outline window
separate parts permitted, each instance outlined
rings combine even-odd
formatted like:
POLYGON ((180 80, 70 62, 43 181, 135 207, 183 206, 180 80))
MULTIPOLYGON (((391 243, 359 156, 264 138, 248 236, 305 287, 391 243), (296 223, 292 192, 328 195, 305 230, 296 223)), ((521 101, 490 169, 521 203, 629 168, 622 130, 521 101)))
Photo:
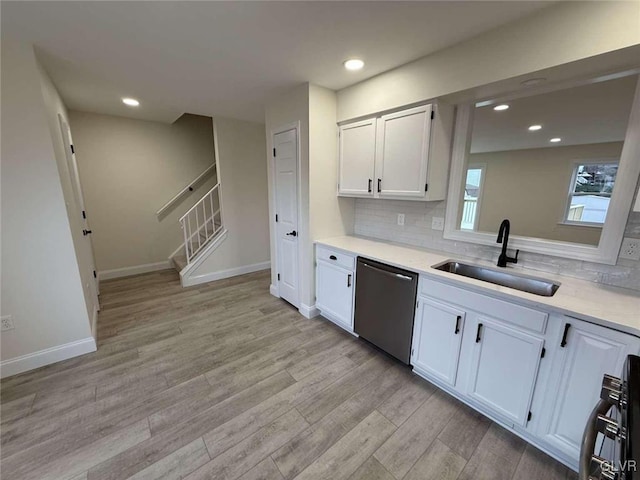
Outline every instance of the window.
POLYGON ((618 161, 604 161, 600 162, 580 163, 575 165, 570 186, 569 199, 564 221, 569 223, 602 225, 605 221, 618 170, 618 161))
POLYGON ((477 230, 479 213, 479 205, 484 178, 484 165, 469 165, 467 170, 466 181, 464 189, 464 203, 460 228, 463 230, 477 230))

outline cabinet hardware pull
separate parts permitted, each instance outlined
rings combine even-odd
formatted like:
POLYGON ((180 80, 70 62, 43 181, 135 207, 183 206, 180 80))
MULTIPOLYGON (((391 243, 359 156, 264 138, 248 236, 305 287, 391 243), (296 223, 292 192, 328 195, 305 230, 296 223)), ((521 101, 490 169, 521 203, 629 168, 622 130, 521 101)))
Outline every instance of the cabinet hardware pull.
POLYGON ((567 338, 569 330, 571 326, 571 324, 570 323, 566 323, 564 329, 564 331, 562 339, 560 345, 560 347, 564 348, 566 346, 567 342, 567 338))
POLYGON ((347 283, 347 287, 351 287, 351 280, 352 274, 348 274, 347 283))
POLYGON ((381 178, 378 178, 377 183, 377 192, 380 193, 381 191, 381 178))
POLYGON ((457 334, 460 332, 460 321, 462 320, 462 316, 458 315, 456 318, 456 322, 454 334, 458 335, 457 334))
POLYGON ((330 260, 337 260, 337 257, 334 255, 330 255, 330 260))
POLYGON ((372 191, 372 179, 368 179, 368 193, 371 193, 372 191))
POLYGON ((475 342, 478 343, 481 341, 481 332, 483 325, 482 323, 479 323, 477 329, 476 339, 475 342))

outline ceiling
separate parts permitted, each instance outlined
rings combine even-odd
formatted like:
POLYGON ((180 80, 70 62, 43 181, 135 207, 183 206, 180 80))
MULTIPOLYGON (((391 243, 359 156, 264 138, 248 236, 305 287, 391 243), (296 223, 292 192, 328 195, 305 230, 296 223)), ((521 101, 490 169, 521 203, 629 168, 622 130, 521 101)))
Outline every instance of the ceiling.
POLYGON ((311 1, 289 2, 175 2, 65 2, 12 2, 2 1, 2 35, 16 36, 35 45, 42 64, 52 78, 69 108, 172 123, 183 112, 205 115, 218 115, 263 122, 264 102, 292 87, 306 81, 337 90, 525 16, 551 4, 537 1, 497 2, 470 1, 450 2, 321 2, 311 1), (354 55, 367 63, 361 72, 346 72, 341 63, 354 55), (127 108, 119 101, 124 95, 140 99, 141 106, 136 109, 127 108))
POLYGON ((586 144, 624 141, 638 76, 631 75, 619 79, 590 84, 538 95, 521 98, 504 102, 510 106, 509 110, 495 111, 493 104, 476 108, 474 112, 474 121, 471 146, 471 153, 475 153, 586 144), (528 127, 534 124, 542 125, 543 129, 533 132, 528 131, 528 127), (559 137, 563 140, 558 143, 550 143, 549 138, 559 137))

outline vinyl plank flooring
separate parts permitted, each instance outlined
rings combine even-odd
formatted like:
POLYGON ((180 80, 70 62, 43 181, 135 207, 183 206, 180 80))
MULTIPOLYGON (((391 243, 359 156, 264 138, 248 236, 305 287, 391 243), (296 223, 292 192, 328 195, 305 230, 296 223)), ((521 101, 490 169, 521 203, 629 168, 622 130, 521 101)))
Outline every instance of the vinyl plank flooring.
POLYGON ((480 413, 461 403, 458 410, 437 438, 454 452, 465 459, 469 460, 491 425, 491 420, 480 413))
POLYGON ((190 480, 201 480, 214 478, 224 480, 234 480, 258 464, 272 452, 309 425, 295 409, 291 410, 260 430, 198 469, 185 479, 190 480))
POLYGON ((369 457, 368 460, 359 467, 354 474, 349 477, 349 480, 396 480, 374 457, 369 457))
POLYGON ((457 480, 508 480, 512 479, 524 451, 526 443, 518 437, 496 424, 492 424, 457 480))
POLYGON ((574 473, 411 373, 408 369, 319 316, 311 320, 302 317, 295 308, 269 294, 270 272, 264 271, 182 289, 177 272, 170 270, 101 282, 101 310, 98 317, 99 351, 0 380, 0 465, 3 479, 116 480, 219 478, 249 480, 337 479, 364 480, 450 479, 460 472, 459 479, 536 480, 576 480, 574 473))
POLYGON ((202 438, 199 438, 137 473, 127 480, 180 480, 201 466, 211 461, 202 438))
POLYGON ((458 409, 458 402, 450 396, 438 390, 419 408, 415 412, 375 453, 375 458, 393 475, 399 479, 403 478, 415 463, 427 449, 446 425, 458 409))
POLYGON ((372 381, 316 423, 293 439, 272 455, 278 467, 286 479, 290 479, 294 477, 315 460, 365 418, 373 412, 379 404, 383 402, 401 388, 407 377, 402 375, 399 368, 395 367, 390 371, 390 375, 385 375, 381 379, 372 381))
POLYGON ((415 464, 404 478, 406 480, 456 480, 466 465, 466 460, 455 453, 443 443, 436 439, 429 448, 415 464))
POLYGON ((295 480, 317 480, 321 479, 340 480, 348 479, 394 431, 396 427, 378 412, 374 411, 346 435, 337 442, 319 458, 297 476, 295 480))

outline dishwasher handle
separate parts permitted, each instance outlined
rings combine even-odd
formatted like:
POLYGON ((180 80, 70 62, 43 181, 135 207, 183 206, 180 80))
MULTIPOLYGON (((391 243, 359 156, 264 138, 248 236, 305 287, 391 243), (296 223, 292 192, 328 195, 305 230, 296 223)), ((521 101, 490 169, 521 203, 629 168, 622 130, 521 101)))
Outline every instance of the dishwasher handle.
POLYGON ((361 262, 361 264, 365 267, 372 269, 380 273, 390 276, 392 276, 399 279, 407 281, 412 281, 413 279, 412 277, 398 273, 382 269, 378 267, 369 264, 365 262, 361 262))

